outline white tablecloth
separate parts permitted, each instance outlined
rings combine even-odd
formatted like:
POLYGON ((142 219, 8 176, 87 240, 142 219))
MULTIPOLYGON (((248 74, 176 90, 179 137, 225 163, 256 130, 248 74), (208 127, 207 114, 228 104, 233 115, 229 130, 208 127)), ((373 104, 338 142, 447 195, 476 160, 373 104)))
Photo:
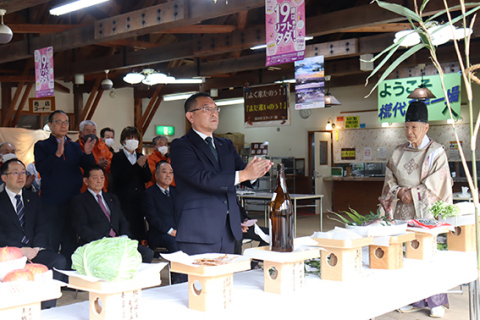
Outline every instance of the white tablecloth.
MULTIPOLYGON (((178 319, 224 319, 251 318, 265 319, 277 316, 279 320, 296 310, 297 316, 309 316, 324 319, 369 319, 386 313, 437 293, 442 293, 459 285, 473 281, 477 278, 475 253, 449 252, 439 252, 431 262, 409 259, 405 259, 403 270, 375 270, 364 267, 362 276, 357 280, 342 282, 322 280, 314 275, 307 275, 302 289, 296 293, 280 295, 263 292, 263 270, 254 270, 235 274, 232 306, 227 310, 205 313, 188 309, 188 284, 182 284, 155 288, 142 291, 141 306, 142 319, 156 319, 174 317, 178 319), (255 312, 257 317, 250 313, 255 312)), ((42 311, 42 320, 52 319, 73 320, 89 320, 88 301, 42 311)))

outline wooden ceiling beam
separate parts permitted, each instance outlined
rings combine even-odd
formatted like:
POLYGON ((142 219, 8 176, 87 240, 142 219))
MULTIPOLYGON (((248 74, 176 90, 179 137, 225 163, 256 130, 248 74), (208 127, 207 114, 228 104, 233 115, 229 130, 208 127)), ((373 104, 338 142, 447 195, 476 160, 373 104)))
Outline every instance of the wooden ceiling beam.
POLYGON ((25 34, 29 33, 36 34, 44 34, 57 33, 72 29, 80 27, 77 25, 67 25, 45 24, 21 24, 9 23, 8 25, 12 30, 13 34, 25 34))
POLYGON ((26 88, 24 92, 21 100, 18 106, 13 119, 11 121, 9 126, 11 127, 15 127, 17 125, 19 118, 23 111, 26 103, 27 101, 32 88, 33 88, 34 83, 28 83, 26 88))
POLYGON ((39 5, 45 3, 52 1, 50 0, 4 0, 0 2, 0 7, 7 10, 7 14, 8 14, 19 11, 39 5))
POLYGON ((209 25, 195 24, 197 25, 185 26, 161 31, 153 32, 153 34, 212 34, 225 33, 229 33, 237 29, 237 27, 233 25, 209 25))
POLYGON ((131 47, 137 49, 143 49, 159 47, 160 45, 150 42, 134 40, 124 39, 122 40, 118 40, 100 43, 98 45, 102 46, 113 47, 121 47, 119 46, 131 47))

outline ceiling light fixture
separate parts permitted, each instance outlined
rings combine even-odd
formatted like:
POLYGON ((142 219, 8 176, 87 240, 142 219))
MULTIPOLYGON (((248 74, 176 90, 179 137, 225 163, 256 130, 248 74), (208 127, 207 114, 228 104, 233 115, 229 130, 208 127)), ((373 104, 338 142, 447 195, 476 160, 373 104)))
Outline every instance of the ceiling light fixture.
POLYGON ((334 129, 335 128, 335 124, 333 122, 331 118, 329 118, 326 125, 325 129, 330 131, 334 129))
POLYGON ((329 81, 331 80, 331 76, 330 75, 326 75, 324 78, 326 86, 326 91, 324 95, 325 105, 325 107, 330 107, 333 105, 341 105, 341 104, 337 98, 332 95, 329 91, 329 81))
POLYGON ((107 79, 102 80, 101 85, 102 89, 107 90, 109 90, 113 88, 113 81, 108 78, 108 76, 109 70, 105 70, 106 78, 107 79))
POLYGON ((185 93, 181 93, 165 95, 163 97, 164 102, 165 101, 171 101, 180 100, 184 100, 188 98, 192 95, 198 92, 183 92, 185 93))
POLYGON ((1 21, 0 26, 0 44, 5 44, 11 41, 13 34, 12 30, 7 26, 5 25, 4 24, 3 18, 6 13, 6 10, 4 9, 0 9, 0 17, 1 21))
POLYGON ((217 100, 216 99, 215 104, 218 106, 222 106, 238 104, 242 104, 245 102, 244 98, 231 98, 233 99, 217 100))
POLYGON ((406 98, 410 99, 414 99, 423 101, 423 100, 435 98, 437 97, 427 88, 426 87, 423 81, 423 79, 425 68, 425 64, 421 64, 417 67, 419 67, 421 71, 421 82, 418 88, 411 92, 409 96, 406 98))
POLYGON ((123 79, 126 82, 130 84, 138 84, 141 82, 146 85, 150 86, 160 84, 200 84, 205 82, 205 78, 197 79, 176 79, 172 76, 168 76, 163 73, 157 72, 153 69, 147 68, 139 72, 132 72, 125 75, 123 79))
MULTIPOLYGON (((438 46, 443 44, 451 40, 460 40, 471 35, 473 33, 472 29, 468 28, 458 28, 454 26, 453 33, 449 24, 441 24, 435 21, 429 21, 426 25, 427 31, 430 35, 431 39, 433 45, 438 46)), ((400 31, 395 34, 394 43, 400 42, 400 45, 404 47, 410 47, 420 43, 421 39, 419 34, 414 29, 409 29, 400 31)))
MULTIPOLYGON (((263 45, 258 45, 250 48, 250 50, 255 50, 264 49, 266 48, 266 44, 261 44, 263 45)), ((308 41, 313 39, 315 37, 311 36, 306 36, 305 39, 305 41, 308 41)))
POLYGON ((110 1, 108 0, 79 0, 77 1, 71 2, 52 9, 49 11, 51 15, 55 15, 57 16, 72 12, 89 7, 95 5, 105 2, 110 1))

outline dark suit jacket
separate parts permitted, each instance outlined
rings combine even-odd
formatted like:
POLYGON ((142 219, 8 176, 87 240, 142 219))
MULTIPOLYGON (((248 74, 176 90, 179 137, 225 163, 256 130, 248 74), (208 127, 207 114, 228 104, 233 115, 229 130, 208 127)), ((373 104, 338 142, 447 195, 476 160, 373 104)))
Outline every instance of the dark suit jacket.
MULTIPOLYGON (((177 189, 176 203, 176 219, 178 228, 176 238, 177 242, 189 242, 211 244, 217 242, 221 239, 228 211, 231 231, 237 240, 242 238, 240 215, 236 194, 235 179, 235 171, 243 170, 246 165, 236 151, 231 140, 227 139, 214 137, 214 142, 219 158, 218 163, 204 140, 191 129, 186 135, 172 141, 170 151, 177 189)), ((244 185, 250 186, 250 182, 244 185)))
POLYGON ((36 247, 47 248, 47 237, 46 220, 43 214, 40 201, 38 194, 23 189, 22 195, 25 211, 24 220, 25 218, 24 231, 22 229, 14 207, 5 190, 0 193, 0 247, 8 246, 21 247, 36 247), (27 244, 23 244, 21 241, 24 235, 31 241, 27 244))
POLYGON ((143 213, 147 220, 149 225, 149 233, 162 233, 167 234, 170 228, 177 229, 174 214, 174 201, 176 194, 176 188, 172 186, 169 187, 170 197, 168 197, 161 191, 159 187, 155 184, 145 191, 142 204, 143 213))
POLYGON ((130 237, 129 225, 124 216, 120 207, 120 203, 117 197, 113 194, 102 192, 102 195, 111 212, 110 223, 94 196, 88 190, 83 193, 74 197, 70 202, 71 208, 71 214, 73 226, 79 239, 79 244, 82 245, 108 236, 111 228, 115 231, 116 235, 126 235, 130 237))

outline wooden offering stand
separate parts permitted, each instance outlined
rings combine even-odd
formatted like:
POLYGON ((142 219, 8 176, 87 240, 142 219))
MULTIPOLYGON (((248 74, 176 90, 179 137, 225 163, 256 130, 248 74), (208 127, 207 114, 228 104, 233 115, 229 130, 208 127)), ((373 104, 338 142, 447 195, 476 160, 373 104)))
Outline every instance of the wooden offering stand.
POLYGON ((238 259, 229 263, 216 266, 208 266, 204 265, 196 266, 188 265, 172 261, 170 271, 173 272, 188 274, 189 302, 189 308, 203 312, 214 310, 227 309, 231 304, 232 299, 233 277, 233 273, 250 269, 250 259, 238 259))
POLYGON ((325 280, 330 280, 341 281, 350 280, 356 278, 361 274, 362 266, 362 247, 373 244, 375 238, 371 237, 367 237, 353 240, 340 240, 334 239, 314 238, 318 243, 318 245, 326 249, 326 251, 321 251, 321 278, 325 280))
POLYGON ((454 231, 449 231, 447 234, 447 238, 448 250, 455 251, 460 251, 465 252, 476 251, 475 232, 475 224, 469 224, 471 225, 456 226, 454 231))
POLYGON ((265 245, 265 247, 254 248, 245 250, 248 256, 255 259, 264 260, 264 291, 266 292, 279 294, 296 291, 303 286, 304 280, 304 261, 310 259, 316 258, 320 256, 320 250, 317 248, 307 250, 288 252, 272 252, 269 247, 265 245), (267 251, 269 255, 265 255, 267 251))
POLYGON ((89 300, 90 320, 136 320, 141 319, 140 314, 140 303, 141 289, 151 287, 157 286, 161 284, 159 269, 163 268, 165 264, 158 268, 153 268, 144 272, 140 272, 130 280, 111 282, 102 280, 93 282, 82 278, 69 275, 69 287, 89 292, 89 300))
POLYGON ((54 281, 41 281, 37 283, 33 282, 21 283, 9 282, 11 283, 0 284, 0 295, 2 296, 2 300, 0 303, 0 319, 11 320, 39 320, 41 317, 41 302, 59 298, 61 295, 60 282, 54 281))
POLYGON ((403 243, 409 241, 415 240, 415 233, 411 232, 406 233, 397 235, 390 236, 389 246, 372 245, 369 246, 369 260, 371 269, 399 269, 403 268, 403 243))

